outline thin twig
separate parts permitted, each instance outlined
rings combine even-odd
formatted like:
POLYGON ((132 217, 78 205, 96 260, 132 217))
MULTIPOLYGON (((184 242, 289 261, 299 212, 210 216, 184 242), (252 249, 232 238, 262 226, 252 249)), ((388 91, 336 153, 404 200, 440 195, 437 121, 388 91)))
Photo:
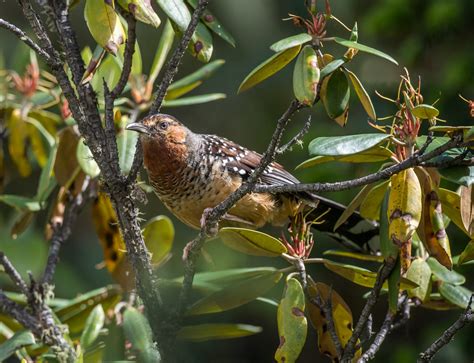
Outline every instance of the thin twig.
POLYGON ((462 142, 458 136, 454 138, 437 148, 427 153, 420 155, 417 153, 401 162, 388 167, 380 171, 366 176, 345 181, 329 183, 304 183, 266 186, 268 185, 255 185, 254 192, 264 193, 307 192, 332 192, 345 190, 373 183, 378 181, 387 179, 403 170, 419 165, 426 161, 430 160, 448 150, 453 148, 464 147, 473 147, 474 141, 462 142))
POLYGON ((27 285, 19 273, 2 251, 0 251, 0 265, 2 265, 5 271, 13 282, 25 296, 28 296, 29 294, 28 286, 27 285))
POLYGON ((387 259, 384 263, 379 271, 373 288, 361 313, 358 321, 354 329, 353 333, 345 347, 341 362, 350 362, 355 354, 356 349, 356 344, 368 320, 373 308, 377 301, 384 282, 390 274, 394 267, 396 262, 394 259, 387 259))
POLYGON ((293 100, 278 122, 270 142, 259 164, 254 170, 247 180, 238 189, 210 211, 206 216, 205 222, 196 238, 187 244, 183 255, 184 265, 184 276, 182 288, 178 304, 178 315, 182 316, 184 314, 189 295, 191 291, 195 272, 196 263, 202 247, 209 236, 216 232, 218 223, 220 219, 235 203, 247 194, 253 191, 260 176, 268 165, 275 159, 277 149, 280 143, 283 132, 294 113, 304 106, 296 100, 293 100))
POLYGON ((310 114, 305 124, 301 130, 286 144, 277 149, 277 154, 282 154, 289 150, 291 151, 292 147, 296 144, 300 144, 302 141, 302 139, 310 129, 312 119, 310 114))
POLYGON ((458 319, 447 329, 443 333, 430 347, 420 354, 418 359, 418 363, 430 362, 440 349, 447 345, 453 338, 463 327, 469 323, 474 321, 474 314, 472 310, 472 306, 474 295, 473 293, 470 298, 468 305, 458 319))
POLYGON ((394 319, 394 315, 389 310, 386 315, 383 323, 379 331, 376 335, 373 342, 369 348, 361 357, 358 361, 358 363, 365 363, 374 358, 380 347, 388 334, 392 329, 392 323, 394 319))
POLYGON ((49 63, 51 59, 50 55, 30 38, 26 34, 26 33, 14 25, 8 22, 3 19, 0 19, 0 26, 8 30, 14 34, 22 41, 38 54, 45 59, 45 61, 49 63))

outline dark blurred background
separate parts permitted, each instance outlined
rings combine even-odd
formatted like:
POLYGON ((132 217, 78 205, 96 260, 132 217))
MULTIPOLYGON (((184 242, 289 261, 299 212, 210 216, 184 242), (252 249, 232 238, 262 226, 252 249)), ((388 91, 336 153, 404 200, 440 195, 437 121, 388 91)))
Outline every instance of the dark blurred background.
MULTIPOLYGON (((466 125, 472 122, 468 115, 466 103, 458 98, 459 93, 470 99, 474 98, 474 47, 474 2, 470 0, 411 0, 356 1, 340 0, 331 2, 333 13, 350 27, 357 20, 359 27, 359 42, 375 47, 398 59, 399 67, 373 56, 361 53, 349 66, 362 80, 373 100, 379 117, 394 114, 394 106, 375 97, 374 90, 394 99, 403 68, 408 67, 412 80, 421 75, 425 102, 432 103, 438 99, 437 107, 440 111, 440 117, 452 124, 466 125)), ((291 66, 254 88, 240 95, 236 94, 238 86, 250 70, 272 54, 268 47, 276 40, 301 32, 288 21, 281 21, 291 13, 306 16, 302 1, 262 0, 211 1, 210 8, 237 40, 235 50, 216 37, 213 59, 225 59, 226 63, 213 77, 191 94, 222 92, 228 94, 225 100, 189 107, 163 109, 179 118, 194 131, 219 134, 258 151, 264 151, 277 120, 292 99, 291 66)), ((255 301, 237 309, 221 314, 193 319, 191 323, 202 321, 238 322, 263 326, 263 333, 247 338, 216 342, 182 345, 180 362, 271 362, 278 343, 276 325, 276 308, 255 301)), ((105 269, 99 270, 94 267, 103 259, 88 207, 75 226, 73 236, 62 249, 56 277, 56 297, 69 297, 113 282, 105 269)), ((407 326, 391 334, 375 361, 394 362, 415 361, 418 353, 425 348, 456 319, 460 311, 439 312, 420 308, 412 310, 412 318, 407 326)), ((0 205, 0 249, 7 254, 22 273, 30 270, 38 274, 44 265, 48 246, 43 237, 45 215, 40 215, 26 233, 16 240, 11 239, 9 233, 15 214, 10 208, 0 205)), ((296 115, 285 136, 287 140, 300 129, 309 115, 313 116, 313 125, 305 140, 305 148, 297 148, 281 157, 279 161, 291 170, 307 157, 307 144, 313 137, 371 132, 367 117, 357 100, 353 96, 348 125, 343 129, 330 120, 319 105, 296 115)), ((280 261, 250 257, 230 250, 213 240, 205 248, 212 259, 201 263, 200 270, 212 270, 250 266, 285 265, 280 261)), ((364 175, 374 170, 374 166, 330 163, 295 173, 304 181, 336 181, 364 175)), ((332 285, 349 304, 357 318, 364 301, 362 295, 368 290, 352 284, 318 266, 310 266, 312 278, 332 285)), ((435 359, 439 362, 472 362, 474 355, 474 346, 470 344, 474 331, 473 325, 460 333, 452 343, 441 351, 435 359)), ((173 259, 158 271, 161 277, 181 275, 180 257, 182 248, 197 233, 175 220, 176 234, 173 259)), ((139 41, 144 61, 144 70, 149 69, 161 31, 139 23, 139 41)), ((6 31, 0 30, 0 49, 8 68, 22 72, 23 64, 13 55, 20 42, 6 31)), ((14 173, 4 192, 31 195, 36 187, 38 172, 28 179, 21 179, 14 173)), ((73 10, 73 19, 81 45, 95 46, 82 17, 83 3, 73 10)), ((0 1, 0 16, 28 30, 15 1, 0 1)), ((311 327, 300 362, 326 360, 317 354, 317 338, 311 327)), ((146 219, 162 213, 170 215, 153 195, 149 195, 149 203, 140 207, 146 219)), ((122 342, 116 333, 111 332, 106 359, 121 359, 122 342)), ((338 247, 325 236, 317 234, 313 256, 319 256, 324 249, 338 247)), ((453 237, 451 241, 455 254, 464 248, 467 239, 452 226, 453 237)), ((186 55, 177 79, 202 65, 186 55)), ((347 204, 358 190, 327 195, 347 204)), ((386 307, 386 301, 382 298, 373 321, 378 328, 386 307)), ((330 24, 329 35, 349 36, 341 27, 330 24)), ((268 295, 279 300, 282 282, 268 295)), ((341 56, 345 48, 328 48, 341 56)), ((473 267, 463 267, 462 272, 471 275, 473 267)))

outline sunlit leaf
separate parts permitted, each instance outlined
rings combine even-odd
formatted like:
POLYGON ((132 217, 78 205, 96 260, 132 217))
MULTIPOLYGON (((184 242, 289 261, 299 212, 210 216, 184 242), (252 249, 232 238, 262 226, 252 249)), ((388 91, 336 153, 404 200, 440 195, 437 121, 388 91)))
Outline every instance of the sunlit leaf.
POLYGON ((274 257, 280 256, 282 253, 286 253, 287 251, 286 247, 277 239, 265 233, 253 230, 241 228, 236 228, 226 227, 219 230, 219 235, 225 244, 233 249, 250 255, 274 257))
POLYGON ((343 136, 333 137, 319 137, 311 141, 308 147, 309 154, 313 156, 332 156, 351 155, 359 153, 363 151, 369 150, 379 145, 391 137, 390 135, 378 133, 379 134, 363 134, 343 136))
POLYGON ((211 93, 213 94, 208 94, 195 96, 185 97, 174 100, 164 101, 163 104, 164 107, 173 107, 188 106, 192 105, 205 103, 214 101, 226 98, 226 95, 222 93, 211 93))
POLYGON ((340 67, 345 64, 346 61, 343 59, 337 59, 330 62, 322 68, 320 74, 320 78, 321 80, 326 77, 333 73, 335 71, 340 67))
MULTIPOLYGON (((319 295, 324 304, 330 301, 332 310, 332 319, 334 323, 335 330, 343 348, 345 347, 352 334, 353 328, 353 319, 351 309, 344 300, 332 287, 320 282, 315 283, 309 278, 308 285, 308 293, 311 298, 315 298, 319 295)), ((318 347, 320 352, 334 359, 338 359, 338 355, 327 324, 328 321, 324 313, 319 307, 307 300, 307 308, 309 317, 313 327, 317 330, 318 336, 318 347)), ((361 354, 361 349, 358 349, 355 355, 356 360, 361 354)))
POLYGON ((157 0, 157 2, 160 7, 173 22, 178 26, 181 31, 185 31, 188 25, 191 20, 191 15, 186 5, 183 0, 157 0))
POLYGON ((355 91, 363 107, 368 115, 372 120, 376 120, 376 113, 372 102, 367 92, 360 81, 354 73, 347 69, 345 71, 351 81, 355 91))
POLYGON ((136 19, 144 23, 149 24, 157 28, 161 22, 158 16, 151 5, 151 0, 118 0, 119 4, 125 9, 129 11, 133 14, 136 19))
POLYGON ((154 266, 157 266, 165 260, 171 251, 173 244, 175 232, 172 221, 167 216, 156 216, 147 222, 143 230, 143 237, 148 250, 151 254, 151 261, 154 266))
POLYGON ((318 65, 316 53, 311 46, 305 46, 298 56, 295 65, 293 75, 293 88, 296 99, 302 103, 311 106, 316 98, 318 90, 318 84, 320 75, 320 71, 318 65))
POLYGON ((212 340, 219 340, 239 338, 261 333, 262 327, 244 324, 228 324, 218 323, 216 324, 204 324, 185 326, 178 331, 177 335, 177 339, 196 342, 202 342, 212 340))
POLYGON ((361 204, 359 209, 361 216, 367 219, 372 220, 378 220, 380 216, 380 211, 383 200, 387 189, 389 185, 389 181, 384 181, 372 188, 368 193, 366 197, 361 204))
POLYGON ((100 169, 99 167, 93 158, 92 153, 89 148, 85 143, 82 137, 77 144, 76 154, 77 160, 80 166, 84 172, 88 175, 93 178, 97 177, 100 173, 100 169))
POLYGON ((427 300, 431 291, 431 269, 425 260, 421 258, 417 257, 412 262, 406 274, 406 278, 418 284, 418 287, 408 290, 408 297, 415 297, 423 302, 427 300))
POLYGON ((157 47, 148 78, 148 82, 153 85, 161 69, 172 46, 175 34, 170 21, 167 20, 164 27, 160 40, 157 47))
POLYGON ((189 44, 188 49, 191 55, 195 57, 202 62, 208 63, 211 58, 213 51, 213 41, 211 33, 205 25, 199 22, 189 44))
POLYGON ((422 195, 421 186, 418 178, 413 169, 409 168, 396 174, 391 177, 391 187, 388 205, 389 231, 389 236, 395 243, 400 244, 409 240, 418 227, 421 218, 422 208, 422 195))
POLYGON ((463 186, 460 187, 460 212, 463 225, 466 230, 470 236, 474 236, 474 186, 470 185, 469 187, 463 186))
POLYGON ((292 61, 296 57, 300 51, 302 45, 298 45, 291 48, 281 51, 269 58, 254 69, 250 73, 244 80, 239 87, 238 92, 239 93, 251 88, 279 71, 292 61))
POLYGON ((430 105, 424 104, 419 104, 410 110, 412 114, 416 117, 423 119, 431 119, 436 117, 439 115, 439 111, 434 107, 430 105))
POLYGON ((455 285, 460 285, 464 284, 466 280, 464 276, 454 270, 450 270, 441 264, 434 258, 430 257, 427 262, 434 276, 437 280, 441 281, 455 285))
POLYGON ((277 271, 245 280, 241 282, 224 288, 218 291, 214 292, 198 301, 188 309, 188 315, 194 315, 214 313, 220 312, 232 309, 245 304, 264 294, 276 284, 281 279, 282 273, 277 271))
POLYGON ((95 306, 95 307, 87 318, 84 329, 81 335, 80 341, 81 349, 84 351, 91 347, 98 337, 100 332, 104 325, 105 321, 105 314, 101 304, 95 306))
POLYGON ((31 198, 20 196, 15 195, 3 194, 4 195, 0 195, 0 202, 2 202, 13 207, 20 209, 26 209, 33 212, 41 210, 41 204, 36 200, 31 198))
POLYGON ((150 326, 146 318, 136 309, 132 307, 128 307, 123 314, 123 325, 124 333, 127 339, 131 344, 132 350, 137 356, 140 362, 147 363, 154 363, 162 361, 160 355, 153 342, 152 333, 150 326))
POLYGON ((119 19, 113 7, 113 2, 109 3, 105 1, 90 0, 86 0, 84 11, 84 17, 90 32, 93 37, 98 44, 111 53, 115 55, 117 53, 119 45, 123 43, 125 38, 123 28, 119 19))
POLYGON ((119 163, 120 169, 124 175, 129 173, 133 163, 135 153, 137 138, 138 140, 138 133, 133 131, 127 130, 121 130, 117 136, 117 146, 119 159, 119 163))
POLYGON ((270 46, 270 49, 274 51, 274 52, 278 52, 306 43, 312 40, 312 36, 306 33, 302 33, 282 39, 276 42, 270 46))
POLYGON ((348 251, 342 250, 327 250, 323 252, 324 257, 325 256, 335 256, 346 257, 364 261, 378 262, 380 263, 384 261, 384 259, 382 256, 372 255, 367 254, 348 251))
POLYGON ((18 350, 22 348, 37 343, 33 335, 30 331, 25 331, 23 330, 16 333, 10 338, 8 339, 0 345, 0 361, 4 361, 8 358, 18 350))
POLYGON ((14 109, 11 113, 10 117, 7 121, 7 127, 9 131, 8 148, 9 153, 19 172, 22 177, 28 177, 31 173, 32 169, 27 157, 26 149, 28 134, 27 125, 22 118, 21 111, 20 109, 14 109))
MULTIPOLYGON (((202 283, 214 285, 218 287, 223 287, 227 286, 247 280, 251 278, 267 275, 276 272, 276 268, 272 267, 256 267, 252 268, 242 268, 230 269, 206 272, 201 272, 196 274, 194 280, 195 283, 200 284, 202 283)), ((182 282, 182 277, 178 281, 182 282)))
POLYGON ((378 50, 362 44, 356 42, 336 37, 335 36, 334 41, 337 43, 346 47, 351 48, 357 49, 360 51, 372 54, 385 59, 397 65, 398 65, 398 62, 390 56, 378 50))
POLYGON ((445 213, 449 218, 452 221, 462 230, 467 234, 468 233, 463 224, 460 212, 460 198, 459 194, 444 188, 438 188, 438 196, 442 204, 443 213, 445 213))
POLYGON ((286 283, 282 298, 278 307, 277 317, 279 340, 279 345, 275 353, 275 360, 280 363, 285 362, 295 362, 300 354, 306 340, 307 330, 307 321, 305 315, 305 296, 300 282, 294 278, 289 278, 286 283))
POLYGON ((458 286, 450 284, 445 282, 441 282, 439 286, 439 291, 442 296, 447 300, 455 305, 464 309, 467 307, 473 292, 466 288, 462 286, 458 286))

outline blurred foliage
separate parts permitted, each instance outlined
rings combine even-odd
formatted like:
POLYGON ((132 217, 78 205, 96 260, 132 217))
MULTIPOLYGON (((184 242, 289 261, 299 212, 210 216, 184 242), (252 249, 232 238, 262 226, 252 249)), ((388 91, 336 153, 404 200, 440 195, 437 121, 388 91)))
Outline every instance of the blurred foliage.
MULTIPOLYGON (((192 128, 217 133, 262 150, 275 120, 292 96, 291 74, 295 96, 308 105, 314 101, 316 83, 332 72, 322 83, 322 104, 314 109, 318 125, 309 132, 309 159, 302 164, 302 180, 343 180, 378 169, 366 162, 380 162, 395 157, 403 161, 403 151, 387 141, 386 134, 368 134, 365 139, 344 143, 344 152, 331 150, 341 137, 323 139, 315 136, 373 132, 366 120, 392 113, 394 109, 373 96, 374 88, 395 99, 399 70, 373 57, 356 55, 356 49, 374 54, 373 48, 361 47, 359 41, 384 50, 423 79, 425 104, 414 95, 398 95, 402 108, 396 112, 411 114, 416 120, 437 118, 428 106, 441 99, 435 106, 453 125, 472 125, 466 104, 457 97, 459 93, 472 100, 474 54, 468 40, 473 36, 474 5, 470 0, 442 1, 364 1, 363 7, 347 1, 333 2, 333 13, 348 22, 358 19, 359 27, 347 32, 332 22, 328 29, 340 38, 325 48, 326 57, 312 53, 312 47, 303 45, 311 40, 302 36, 297 43, 279 42, 271 50, 293 54, 275 67, 273 55, 268 62, 272 67, 259 67, 240 85, 240 90, 248 89, 281 69, 282 74, 237 97, 233 96, 240 81, 257 62, 270 56, 267 46, 296 32, 291 23, 278 21, 289 13, 305 14, 302 2, 215 2, 210 8, 233 33, 226 31, 210 12, 206 13, 190 47, 190 54, 206 62, 216 54, 227 61, 215 60, 203 66, 188 57, 177 81, 173 83, 163 106, 194 106, 175 110, 180 119, 188 120, 192 128), (188 96, 198 85, 204 94, 188 96), (295 69, 283 68, 296 57, 295 69), (350 61, 351 71, 338 68, 350 61), (210 93, 217 89, 231 95, 226 101, 224 93, 210 93), (221 99, 212 106, 198 104, 221 99)), ((23 44, 5 32, 0 32, 2 51, 0 58, 1 186, 0 247, 25 277, 27 269, 39 274, 46 260, 48 228, 43 238, 43 226, 59 215, 65 191, 73 193, 97 177, 97 169, 80 137, 55 81, 23 44)), ((306 347, 298 346, 306 332, 306 321, 300 315, 286 321, 293 307, 305 312, 305 303, 295 279, 286 280, 286 291, 280 303, 282 273, 277 268, 288 266, 282 261, 271 262, 278 267, 262 268, 269 260, 257 254, 278 255, 287 248, 268 234, 228 229, 220 232, 225 243, 239 246, 238 252, 231 251, 218 242, 209 242, 205 249, 206 261, 200 263, 205 271, 196 276, 195 314, 226 311, 219 317, 196 317, 179 333, 182 361, 268 360, 278 348, 276 360, 287 355, 313 361, 317 355, 315 331, 319 331, 320 351, 334 351, 321 331, 320 311, 308 311, 315 330, 308 329, 306 347), (280 340, 286 333, 295 344, 288 349, 280 340), (266 290, 268 298, 258 298, 244 309, 229 310, 260 297, 266 290), (212 339, 246 337, 228 341, 201 343, 212 339), (227 324, 239 320, 250 324, 227 324)), ((123 247, 115 216, 107 198, 99 195, 91 214, 87 211, 76 224, 71 241, 64 245, 56 279, 56 295, 70 299, 49 301, 59 319, 69 325, 71 339, 81 344, 84 362, 138 357, 144 361, 156 360, 154 349, 150 349, 149 326, 139 311, 131 307, 121 310, 122 289, 129 290, 131 278, 123 247), (103 259, 110 274, 93 268, 103 259), (107 286, 113 279, 123 286, 107 286), (124 344, 124 335, 133 345, 124 344)), ((380 184, 349 204, 354 209, 370 206, 372 219, 382 219, 389 209, 409 210, 417 217, 414 225, 387 225, 400 241, 412 240, 424 262, 427 255, 422 243, 433 257, 425 263, 402 264, 417 285, 404 286, 412 296, 426 302, 426 308, 465 306, 469 291, 459 276, 469 276, 472 266, 460 264, 473 259, 472 247, 465 235, 472 235, 472 215, 460 207, 472 194, 472 182, 461 183, 458 175, 443 174, 439 191, 422 169, 392 177, 392 188, 380 184), (420 197, 437 189, 439 194, 424 205, 409 205, 414 195, 395 191, 408 180, 420 197), (439 202, 452 222, 447 230, 452 243, 431 237, 447 226, 447 219, 435 213, 439 202), (424 212, 423 235, 414 237, 424 212), (429 301, 429 291, 434 285, 439 291, 429 301), (461 199, 452 191, 462 184, 461 199), (446 269, 454 264, 457 272, 446 269)), ((124 126, 149 108, 153 88, 175 36, 183 31, 195 1, 189 1, 178 13, 163 0, 152 4, 158 14, 144 6, 135 16, 146 24, 139 24, 138 51, 127 97, 118 100, 115 117, 122 172, 129 172, 134 135, 124 130, 124 126)), ((112 87, 117 82, 123 59, 124 28, 119 16, 104 3, 100 9, 87 9, 96 2, 87 0, 74 7, 72 16, 82 45, 90 82, 101 93, 103 75, 112 87), (116 19, 113 27, 94 18, 100 10, 116 19)), ((332 294, 334 314, 342 340, 347 332, 343 323, 357 317, 363 291, 355 285, 372 286, 378 262, 362 257, 361 266, 353 261, 361 256, 344 256, 335 252, 342 260, 307 269, 318 276, 314 289, 327 296, 327 284, 344 295, 332 294)), ((142 207, 148 223, 143 230, 162 284, 170 301, 176 295, 181 269, 181 248, 194 232, 162 215, 165 211, 150 193, 149 204, 142 207)), ((406 331, 395 331, 377 358, 392 362, 412 361, 458 314, 417 310, 406 331)), ((442 352, 437 359, 464 362, 474 354, 467 338, 473 333, 470 327, 442 352)), ((2 341, 19 329, 13 320, 0 316, 2 341)), ((289 244, 295 255, 312 248, 314 240, 295 240, 294 235, 289 244)), ((15 24, 26 26, 13 4, 3 2, 0 6, 15 24)), ((285 164, 296 165, 308 156, 306 151, 296 149, 282 159, 285 164)), ((328 239, 316 233, 314 256, 327 249, 328 239)), ((18 357, 45 353, 39 345, 18 351, 18 357)), ((17 348, 34 342, 20 333, 14 335, 17 348)), ((390 239, 382 249, 384 257, 394 257, 390 239)), ((337 196, 348 204, 357 190, 337 196)), ((14 289, 0 273, 1 288, 14 289)), ((422 121, 419 133, 425 133, 429 122, 422 121)), ((289 130, 289 135, 298 128, 299 116, 289 130)), ((147 2, 123 0, 121 4, 147 2)))

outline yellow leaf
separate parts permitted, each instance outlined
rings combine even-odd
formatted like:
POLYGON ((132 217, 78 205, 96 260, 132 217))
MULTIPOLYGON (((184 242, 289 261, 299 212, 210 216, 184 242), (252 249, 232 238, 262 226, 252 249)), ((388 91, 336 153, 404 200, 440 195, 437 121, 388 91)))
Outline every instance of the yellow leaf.
POLYGON ((387 188, 389 184, 389 181, 384 181, 371 189, 361 204, 359 209, 361 216, 367 219, 372 220, 378 220, 380 215, 380 211, 383 199, 387 188))
POLYGON ((27 157, 26 148, 26 141, 28 137, 28 126, 22 118, 20 109, 14 109, 11 114, 8 120, 7 125, 10 133, 8 147, 9 153, 19 172, 22 177, 28 177, 31 173, 32 169, 27 157))

